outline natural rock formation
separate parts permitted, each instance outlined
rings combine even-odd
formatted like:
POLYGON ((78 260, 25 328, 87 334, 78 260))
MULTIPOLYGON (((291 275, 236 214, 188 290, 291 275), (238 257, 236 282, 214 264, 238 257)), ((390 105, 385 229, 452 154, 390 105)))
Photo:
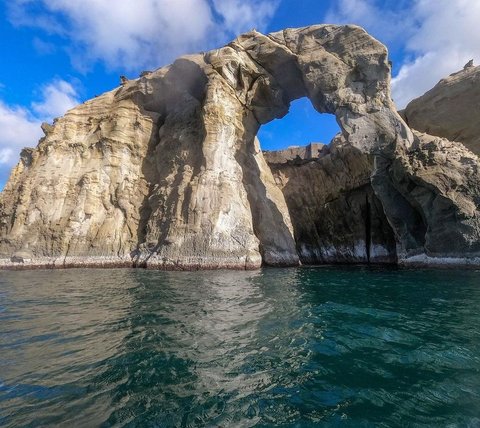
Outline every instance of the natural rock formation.
MULTIPOLYGON (((414 145, 409 150, 401 149, 393 162, 388 169, 388 175, 395 188, 405 199, 409 206, 403 214, 403 224, 408 223, 404 220, 411 215, 411 224, 416 226, 411 228, 403 242, 411 243, 405 246, 405 250, 416 248, 419 254, 424 253, 430 257, 451 258, 474 256, 480 256, 480 163, 478 157, 461 144, 425 134, 415 133, 414 145)), ((388 207, 388 199, 382 199, 385 211, 397 210, 401 204, 396 203, 394 208, 388 207)), ((398 232, 403 229, 393 226, 398 232)))
POLYGON ((478 159, 460 145, 421 136, 414 136, 397 113, 390 97, 390 70, 385 47, 357 26, 320 25, 264 35, 254 31, 241 36, 227 46, 207 53, 180 58, 170 66, 143 75, 138 80, 127 80, 118 88, 72 109, 51 127, 44 127, 45 136, 36 149, 25 149, 0 198, 0 252, 4 265, 130 265, 176 269, 195 268, 254 268, 262 265, 297 265, 300 259, 306 262, 411 260, 411 256, 454 257, 472 263, 478 255, 478 159), (292 99, 308 96, 317 111, 335 114, 343 135, 317 159, 268 166, 255 135, 261 125, 286 114, 292 99), (447 247, 445 239, 455 238, 455 245, 447 247))
MULTIPOLYGON (((396 259, 396 248, 394 234, 383 211, 382 205, 375 195, 370 182, 370 178, 373 171, 373 156, 365 154, 347 143, 339 136, 330 145, 328 150, 322 150, 317 158, 306 157, 301 159, 300 155, 293 159, 283 158, 273 152, 267 152, 266 156, 277 184, 281 188, 291 215, 299 255, 302 263, 394 263, 396 259)), ((286 151, 278 151, 282 154, 286 151)))
POLYGON ((312 143, 306 146, 291 146, 286 149, 273 151, 264 151, 263 154, 266 161, 270 164, 280 164, 285 163, 290 160, 307 160, 316 159, 329 152, 329 146, 322 143, 312 143))
POLYGON ((468 148, 480 156, 480 66, 474 67, 471 60, 462 71, 453 74, 442 80, 432 89, 420 97, 409 103, 403 113, 409 126, 416 130, 463 143, 468 148))

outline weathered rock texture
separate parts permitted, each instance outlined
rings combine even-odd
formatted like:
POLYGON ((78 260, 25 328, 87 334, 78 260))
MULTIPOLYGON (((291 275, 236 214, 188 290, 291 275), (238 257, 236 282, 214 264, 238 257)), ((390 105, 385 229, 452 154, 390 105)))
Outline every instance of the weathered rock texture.
POLYGON ((307 264, 326 263, 396 263, 396 248, 394 234, 383 211, 382 203, 376 198, 369 180, 373 171, 373 156, 364 153, 348 144, 339 136, 330 145, 328 150, 323 150, 317 158, 308 157, 301 159, 299 155, 294 159, 283 159, 268 152, 266 156, 277 184, 281 188, 292 216, 292 220, 297 244, 297 251, 302 262, 307 264))
POLYGON ((392 222, 393 216, 389 217, 397 233, 407 232, 402 238, 405 250, 417 248, 418 253, 433 257, 443 258, 474 257, 480 255, 480 179, 479 158, 461 144, 425 134, 415 132, 414 145, 408 150, 399 147, 398 154, 386 171, 391 182, 406 202, 404 212, 402 204, 378 195, 382 200, 386 213, 399 210, 403 211, 402 225, 398 227, 392 222), (391 202, 394 206, 390 207, 391 202))
POLYGON ((480 67, 471 66, 442 80, 432 89, 420 97, 409 103, 403 113, 409 126, 419 131, 451 140, 461 142, 475 154, 480 155, 480 67))
POLYGON ((74 108, 50 127, 36 149, 25 149, 0 199, 0 251, 4 265, 78 265, 130 265, 176 269, 207 268, 254 268, 262 265, 297 265, 301 259, 306 262, 417 260, 424 257, 451 257, 472 263, 479 254, 478 242, 479 194, 478 159, 461 145, 419 135, 414 136, 396 111, 390 97, 390 70, 385 47, 357 26, 320 25, 264 35, 254 31, 241 36, 226 47, 203 54, 180 58, 172 65, 123 83, 121 87, 74 108), (335 114, 342 131, 329 153, 314 159, 269 167, 255 137, 261 125, 286 114, 292 99, 308 96, 317 111, 335 114), (448 246, 444 239, 455 239, 455 243, 448 246))
POLYGON ((306 146, 291 146, 286 149, 271 151, 264 151, 263 154, 266 161, 270 164, 278 164, 284 163, 290 160, 309 160, 318 158, 329 152, 329 146, 322 143, 312 143, 306 146))

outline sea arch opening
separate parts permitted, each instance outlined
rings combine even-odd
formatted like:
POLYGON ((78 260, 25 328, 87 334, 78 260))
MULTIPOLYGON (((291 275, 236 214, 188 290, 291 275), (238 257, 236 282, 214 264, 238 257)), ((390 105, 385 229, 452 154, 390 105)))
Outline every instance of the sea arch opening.
POLYGON ((396 259, 395 237, 371 184, 370 179, 373 169, 373 156, 349 141, 350 131, 348 120, 356 114, 345 113, 345 107, 339 107, 333 102, 323 102, 327 99, 320 92, 314 95, 308 94, 291 100, 283 112, 278 108, 276 117, 265 115, 266 119, 257 132, 257 148, 262 150, 264 159, 272 174, 273 182, 280 193, 275 194, 271 186, 265 194, 276 203, 263 206, 261 211, 252 212, 255 232, 259 238, 262 257, 264 265, 285 265, 292 245, 287 237, 290 226, 296 253, 301 264, 348 263, 394 263, 396 259), (283 205, 289 216, 288 221, 282 210, 283 205), (279 232, 275 237, 272 233, 273 229, 279 232), (267 210, 271 215, 268 219, 265 214, 267 210))
POLYGON ((284 152, 285 155, 290 152, 293 159, 297 153, 300 158, 315 158, 319 156, 320 152, 324 146, 328 146, 334 137, 338 134, 342 132, 335 115, 327 113, 319 113, 313 106, 309 98, 304 97, 291 101, 288 113, 283 117, 279 119, 275 119, 261 126, 257 134, 260 144, 262 150, 270 155, 270 156, 277 152, 284 152))

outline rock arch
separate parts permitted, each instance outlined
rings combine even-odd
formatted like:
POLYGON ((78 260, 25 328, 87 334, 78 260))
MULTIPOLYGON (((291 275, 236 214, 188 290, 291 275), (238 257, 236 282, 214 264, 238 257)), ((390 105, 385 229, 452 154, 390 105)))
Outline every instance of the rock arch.
POLYGON ((335 114, 347 142, 365 153, 388 153, 392 156, 398 143, 410 145, 413 139, 411 133, 396 113, 390 99, 389 87, 390 71, 385 47, 367 34, 363 29, 353 26, 338 27, 326 25, 295 30, 287 30, 265 36, 256 32, 241 36, 227 47, 208 53, 200 59, 196 57, 190 58, 203 70, 211 68, 205 103, 213 108, 212 116, 217 120, 207 121, 207 137, 205 143, 217 148, 224 146, 226 128, 235 147, 237 163, 241 166, 244 186, 251 211, 254 234, 259 239, 262 258, 268 264, 298 264, 298 256, 288 209, 283 196, 277 189, 261 154, 255 137, 260 126, 287 113, 290 102, 297 98, 308 97, 318 112, 335 114), (218 117, 227 117, 227 121, 218 129, 218 117), (232 110, 228 113, 224 110, 228 107, 232 110))
MULTIPOLYGON (((401 178, 391 176, 392 166, 400 153, 406 153, 418 140, 396 112, 390 97, 390 68, 385 47, 357 26, 321 25, 263 35, 255 31, 242 35, 226 47, 202 54, 183 57, 169 66, 127 82, 117 89, 76 107, 55 123, 35 150, 25 151, 2 196, 0 252, 6 257, 16 252, 30 255, 41 264, 117 264, 172 268, 253 268, 265 263, 271 265, 298 265, 299 259, 291 218, 285 199, 261 153, 256 136, 260 125, 286 114, 291 100, 307 96, 317 111, 335 114, 346 144, 374 158, 371 183, 396 234, 400 255, 425 248, 425 230, 418 231, 418 220, 428 223, 425 207, 402 187, 401 178)), ((408 170, 408 165, 397 162, 398 171, 408 170)))

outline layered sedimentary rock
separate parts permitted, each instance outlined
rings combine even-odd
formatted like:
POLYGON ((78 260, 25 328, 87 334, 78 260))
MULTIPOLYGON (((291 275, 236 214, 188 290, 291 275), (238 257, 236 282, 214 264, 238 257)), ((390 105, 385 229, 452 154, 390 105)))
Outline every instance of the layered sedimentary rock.
POLYGON ((254 31, 241 36, 224 48, 178 59, 174 64, 129 81, 124 79, 121 87, 74 108, 51 126, 44 126, 45 135, 36 149, 25 149, 0 198, 0 253, 6 266, 22 261, 24 265, 128 265, 178 269, 195 268, 254 268, 263 265, 296 265, 300 262, 391 260, 409 261, 412 257, 452 257, 473 263, 478 255, 478 159, 460 145, 413 134, 397 113, 390 98, 390 70, 385 47, 357 26, 320 25, 264 35, 254 31), (292 100, 307 96, 319 113, 334 113, 343 132, 328 154, 304 163, 267 164, 256 137, 260 125, 285 115, 292 100), (446 248, 445 243, 432 235, 439 232, 456 239, 455 247, 446 248))
POLYGON ((437 85, 422 96, 410 102, 403 113, 409 126, 418 131, 445 138, 452 141, 459 141, 476 154, 480 155, 480 67, 475 67, 471 62, 461 71, 453 74, 441 80, 437 85))

